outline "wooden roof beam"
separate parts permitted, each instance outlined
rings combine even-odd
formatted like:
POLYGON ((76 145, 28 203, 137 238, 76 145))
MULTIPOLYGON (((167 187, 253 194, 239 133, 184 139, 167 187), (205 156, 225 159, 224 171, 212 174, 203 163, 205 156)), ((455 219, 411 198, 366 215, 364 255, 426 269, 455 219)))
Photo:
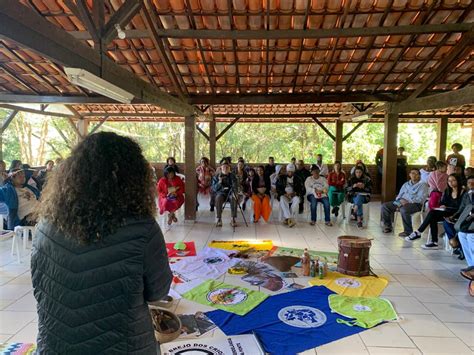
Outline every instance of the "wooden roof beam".
POLYGON ((146 82, 106 57, 102 57, 91 48, 74 38, 27 7, 14 0, 0 0, 0 37, 14 41, 37 52, 41 55, 64 66, 82 68, 131 93, 137 98, 149 103, 156 104, 166 109, 184 116, 194 114, 201 114, 198 109, 156 88, 151 84, 146 82))
POLYGON ((105 46, 112 41, 116 37, 117 31, 115 27, 117 25, 123 27, 127 25, 131 20, 140 10, 142 6, 143 2, 142 0, 126 0, 124 4, 114 13, 105 26, 102 37, 103 45, 105 46))
POLYGON ((456 107, 469 104, 474 104, 474 84, 461 89, 444 93, 413 99, 410 98, 394 106, 397 113, 414 112, 433 110, 437 110, 452 107, 456 107))
POLYGON ((88 9, 87 4, 84 0, 77 0, 75 4, 73 0, 64 0, 65 4, 73 14, 79 18, 84 25, 91 37, 96 45, 100 40, 100 35, 95 26, 91 14, 88 9))

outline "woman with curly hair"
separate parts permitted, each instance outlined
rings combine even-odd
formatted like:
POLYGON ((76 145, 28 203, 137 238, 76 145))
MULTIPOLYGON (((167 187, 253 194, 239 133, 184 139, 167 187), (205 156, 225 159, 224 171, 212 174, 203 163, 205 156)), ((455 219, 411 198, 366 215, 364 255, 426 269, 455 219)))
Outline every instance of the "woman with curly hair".
POLYGON ((159 204, 160 214, 164 214, 164 212, 169 212, 168 219, 168 225, 178 221, 175 215, 175 213, 181 206, 184 202, 184 190, 185 186, 181 178, 177 176, 173 167, 169 165, 164 171, 164 176, 158 182, 157 186, 157 190, 159 198, 159 204))
POLYGON ((138 144, 131 139, 108 132, 101 132, 87 137, 75 147, 70 157, 52 171, 43 193, 39 224, 36 230, 31 259, 32 280, 35 297, 38 303, 39 329, 37 342, 38 354, 55 353, 122 353, 157 354, 158 346, 155 339, 152 321, 148 309, 148 303, 158 301, 167 295, 172 280, 163 235, 155 219, 156 212, 154 190, 150 168, 138 144))

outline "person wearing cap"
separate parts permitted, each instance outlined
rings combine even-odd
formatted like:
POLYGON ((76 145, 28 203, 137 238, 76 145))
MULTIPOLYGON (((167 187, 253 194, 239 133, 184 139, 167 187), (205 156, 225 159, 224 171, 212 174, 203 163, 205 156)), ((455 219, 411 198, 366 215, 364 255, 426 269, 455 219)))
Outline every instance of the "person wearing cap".
POLYGON ((181 207, 184 202, 184 191, 185 187, 181 178, 176 175, 176 172, 173 166, 167 166, 164 171, 164 175, 158 182, 157 187, 157 191, 159 199, 159 206, 160 214, 164 214, 164 212, 169 212, 168 217, 168 225, 178 221, 175 212, 181 207))
POLYGON ((326 178, 320 175, 320 171, 318 166, 313 165, 311 169, 311 175, 305 181, 306 198, 310 202, 311 220, 310 224, 315 225, 317 217, 317 204, 322 203, 324 207, 325 223, 328 226, 332 226, 330 219, 330 208, 328 196, 328 192, 329 186, 326 178))
POLYGON ((295 175, 295 165, 290 163, 286 168, 286 174, 282 174, 279 178, 276 184, 276 187, 280 204, 281 213, 285 224, 292 228, 296 223, 295 218, 298 211, 300 199, 304 196, 304 182, 301 181, 299 177, 295 175))
POLYGON ((19 169, 17 168, 10 171, 4 186, 0 186, 0 202, 5 203, 8 209, 8 229, 13 230, 15 226, 24 225, 36 225, 36 213, 39 207, 39 191, 26 183, 25 173, 23 169, 19 169))
MULTIPOLYGON (((311 172, 306 168, 303 160, 298 160, 296 164, 296 166, 295 175, 299 177, 299 179, 303 182, 305 182, 307 178, 311 176, 311 172)), ((300 199, 298 214, 302 214, 304 210, 304 198, 300 199)), ((307 193, 304 190, 303 194, 307 193)))

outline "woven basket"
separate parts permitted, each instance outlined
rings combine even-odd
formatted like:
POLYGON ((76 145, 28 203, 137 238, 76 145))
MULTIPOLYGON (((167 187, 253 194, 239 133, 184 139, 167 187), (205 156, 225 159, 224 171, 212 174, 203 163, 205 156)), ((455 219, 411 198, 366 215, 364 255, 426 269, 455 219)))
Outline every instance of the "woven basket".
POLYGON ((172 341, 178 337, 181 332, 181 322, 179 318, 171 311, 156 307, 150 307, 149 310, 153 321, 153 325, 156 339, 159 343, 164 343, 172 341))

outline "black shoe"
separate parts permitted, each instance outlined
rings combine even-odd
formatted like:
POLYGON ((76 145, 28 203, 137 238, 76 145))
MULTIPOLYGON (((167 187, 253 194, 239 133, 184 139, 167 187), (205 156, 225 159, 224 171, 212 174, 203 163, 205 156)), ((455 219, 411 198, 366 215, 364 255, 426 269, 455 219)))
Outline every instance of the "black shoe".
POLYGON ((334 207, 333 210, 333 214, 336 216, 334 217, 338 217, 339 207, 334 207))
POLYGON ((461 255, 461 250, 460 248, 456 248, 454 249, 453 250, 453 254, 456 255, 461 255))
POLYGON ((459 260, 464 260, 465 258, 463 251, 461 249, 460 255, 458 257, 459 260))
POLYGON ((246 209, 246 204, 245 202, 242 206, 242 210, 245 211, 246 209))
POLYGON ((214 212, 214 205, 211 205, 210 208, 210 212, 214 212))

